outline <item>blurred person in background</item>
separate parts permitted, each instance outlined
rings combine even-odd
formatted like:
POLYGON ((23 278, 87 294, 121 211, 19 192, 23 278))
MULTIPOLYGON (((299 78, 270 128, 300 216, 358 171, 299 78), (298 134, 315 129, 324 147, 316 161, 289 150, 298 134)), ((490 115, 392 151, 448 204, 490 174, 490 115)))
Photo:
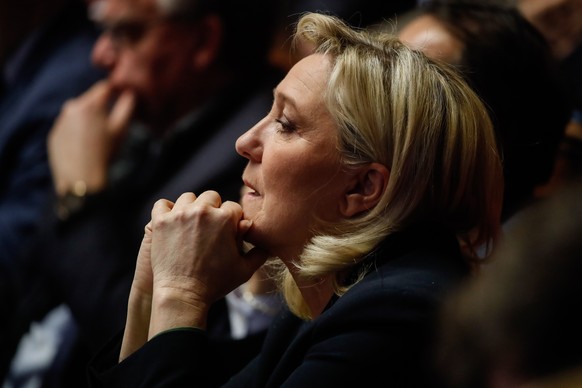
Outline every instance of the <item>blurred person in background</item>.
MULTIPOLYGON (((55 189, 54 201, 47 210, 36 244, 32 245, 20 270, 17 286, 19 307, 11 319, 18 323, 12 333, 1 333, 18 338, 36 318, 64 309, 71 317, 61 322, 62 344, 47 375, 56 380, 46 380, 44 384, 83 386, 85 366, 95 346, 111 336, 124 323, 127 297, 134 271, 134 254, 140 243, 144 227, 150 219, 151 205, 160 197, 174 197, 183 192, 215 188, 230 200, 238 200, 244 161, 231 147, 242 131, 263 116, 270 106, 273 88, 280 77, 279 72, 269 65, 267 55, 279 14, 277 2, 259 0, 243 2, 227 0, 172 1, 156 0, 105 0, 91 2, 91 16, 103 31, 93 48, 93 62, 107 71, 107 79, 97 83, 80 96, 67 102, 50 133, 48 145, 50 166, 55 189)), ((212 325, 218 338, 230 338, 229 320, 224 320, 225 300, 216 305, 217 324, 212 325)), ((245 347, 252 355, 262 339, 260 332, 253 347, 245 347)), ((238 366, 225 360, 224 368, 238 366)))
POLYGON ((9 362, 18 338, 7 335, 13 331, 15 309, 20 308, 14 287, 14 277, 25 250, 32 242, 44 210, 51 202, 53 188, 47 153, 47 136, 65 101, 77 96, 106 74, 92 64, 90 58, 91 49, 97 38, 99 31, 87 17, 87 10, 82 0, 24 0, 0 2, 0 293, 3 303, 3 317, 0 328, 0 382, 6 374, 9 362))
POLYGON ((436 356, 438 368, 445 377, 449 388, 573 388, 582 386, 581 318, 582 270, 582 184, 572 182, 561 187, 523 212, 499 247, 493 253, 490 263, 479 277, 470 280, 449 297, 441 313, 439 344, 436 356))
POLYGON ((476 1, 472 0, 427 0, 406 17, 399 26, 399 37, 406 43, 424 52, 431 57, 451 63, 458 68, 487 105, 494 123, 503 158, 505 181, 503 221, 507 221, 536 199, 535 192, 536 188, 550 179, 559 145, 571 114, 572 101, 557 63, 546 40, 523 16, 516 7, 503 0, 476 1))
POLYGON ((301 15, 306 12, 319 12, 336 16, 356 27, 363 28, 387 21, 397 19, 399 15, 414 8, 418 0, 392 0, 388 1, 366 0, 286 0, 286 16, 282 21, 277 32, 270 55, 272 63, 285 71, 289 70, 297 61, 309 53, 309 48, 302 49, 298 47, 291 48, 290 44, 294 26, 301 15))
POLYGON ((571 119, 566 128, 557 157, 553 173, 550 181, 536 189, 536 196, 541 197, 546 196, 564 183, 582 179, 582 22, 582 1, 576 0, 518 0, 518 8, 522 13, 546 38, 566 77, 568 86, 574 97, 574 104, 571 119))

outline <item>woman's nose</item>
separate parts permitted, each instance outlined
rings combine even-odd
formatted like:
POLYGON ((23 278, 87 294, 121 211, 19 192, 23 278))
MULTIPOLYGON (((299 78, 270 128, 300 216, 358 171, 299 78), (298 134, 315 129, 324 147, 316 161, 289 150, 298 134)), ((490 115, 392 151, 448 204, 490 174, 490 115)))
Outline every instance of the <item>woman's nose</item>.
POLYGON ((262 157, 263 147, 263 143, 261 137, 262 132, 261 128, 265 121, 265 118, 258 123, 238 138, 235 145, 236 151, 242 156, 250 160, 248 161, 260 162, 262 157))

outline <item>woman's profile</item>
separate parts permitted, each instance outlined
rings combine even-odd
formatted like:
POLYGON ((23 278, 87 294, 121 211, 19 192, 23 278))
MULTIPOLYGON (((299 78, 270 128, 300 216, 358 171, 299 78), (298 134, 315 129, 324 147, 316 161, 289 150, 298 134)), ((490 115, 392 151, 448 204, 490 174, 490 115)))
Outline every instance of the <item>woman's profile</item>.
POLYGON ((281 267, 276 279, 288 307, 274 320, 259 356, 225 384, 230 387, 294 386, 435 386, 430 365, 433 319, 444 295, 469 275, 476 249, 494 241, 499 230, 503 179, 495 136, 486 108, 455 70, 403 45, 392 35, 356 30, 333 16, 308 12, 298 21, 296 39, 313 47, 313 53, 299 61, 275 89, 271 112, 238 139, 235 150, 249 161, 241 179, 249 189, 240 203, 222 202, 218 192, 185 193, 174 202, 164 199, 155 203, 138 257, 123 339, 109 343, 91 364, 90 376, 93 386, 214 386, 220 378, 213 373, 215 346, 204 333, 209 306, 248 279, 269 257, 281 267), (243 240, 253 245, 250 251, 242 251, 243 240))

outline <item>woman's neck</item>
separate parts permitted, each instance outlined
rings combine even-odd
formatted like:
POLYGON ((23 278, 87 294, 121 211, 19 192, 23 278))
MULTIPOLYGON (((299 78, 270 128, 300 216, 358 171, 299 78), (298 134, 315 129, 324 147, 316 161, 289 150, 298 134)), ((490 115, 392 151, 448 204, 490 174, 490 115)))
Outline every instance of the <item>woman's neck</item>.
POLYGON ((334 294, 333 287, 333 274, 329 274, 316 279, 307 279, 301 276, 296 264, 301 259, 297 258, 301 255, 294 251, 293 254, 283 255, 278 256, 281 261, 287 266, 301 294, 311 313, 311 317, 314 318, 318 317, 323 311, 330 301, 334 294))
POLYGON ((313 318, 317 318, 323 311, 333 296, 332 278, 328 276, 316 282, 312 282, 308 283, 304 281, 303 282, 296 280, 298 286, 305 301, 309 307, 313 318))

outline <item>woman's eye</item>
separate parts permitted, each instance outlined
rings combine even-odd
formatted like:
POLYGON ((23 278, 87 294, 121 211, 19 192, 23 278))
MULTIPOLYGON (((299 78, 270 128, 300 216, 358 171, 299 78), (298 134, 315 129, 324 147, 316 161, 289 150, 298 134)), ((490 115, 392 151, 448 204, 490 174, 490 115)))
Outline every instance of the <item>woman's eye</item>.
POLYGON ((295 130, 295 126, 294 125, 283 120, 277 119, 275 120, 279 125, 278 131, 283 132, 292 132, 295 130))

